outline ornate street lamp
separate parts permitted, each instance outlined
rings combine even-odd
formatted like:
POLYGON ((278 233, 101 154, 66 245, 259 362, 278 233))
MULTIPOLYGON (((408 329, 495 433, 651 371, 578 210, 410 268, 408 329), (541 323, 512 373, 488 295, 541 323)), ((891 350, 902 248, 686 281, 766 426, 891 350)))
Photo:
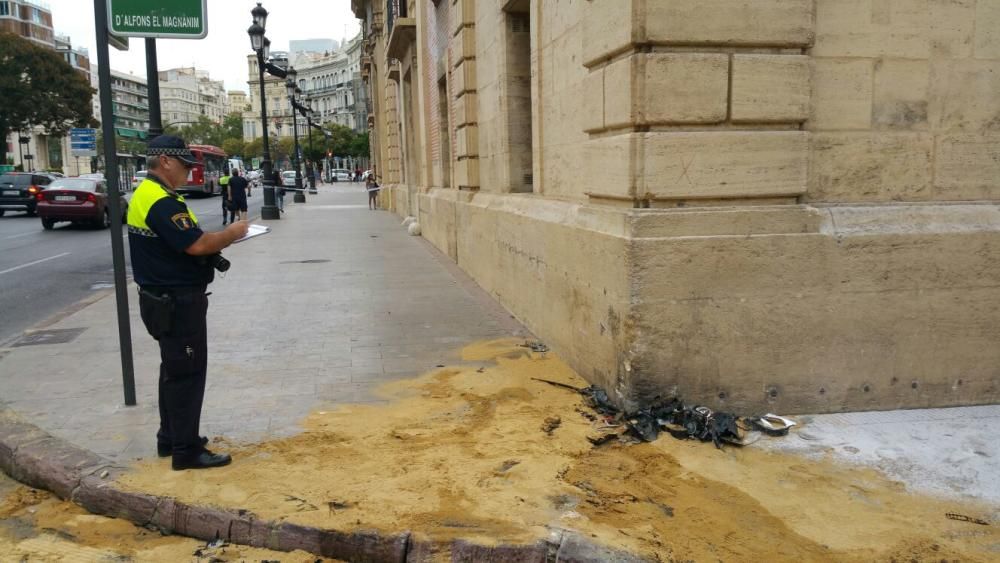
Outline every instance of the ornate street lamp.
POLYGON ((297 129, 297 115, 298 103, 295 97, 298 88, 296 80, 297 74, 294 68, 290 66, 287 71, 286 89, 292 111, 294 147, 295 185, 295 193, 293 201, 297 203, 303 203, 306 201, 301 174, 300 150, 297 129))
POLYGON ((261 218, 265 220, 275 220, 280 219, 280 212, 276 206, 273 173, 270 151, 267 122, 266 91, 264 76, 265 63, 269 56, 270 41, 265 37, 265 28, 268 12, 259 3, 251 11, 253 23, 248 30, 252 48, 257 57, 260 92, 261 114, 261 120, 263 132, 263 160, 261 164, 261 170, 264 195, 264 204, 261 210, 261 218))
POLYGON ((260 26, 262 30, 266 29, 266 22, 268 15, 268 13, 266 9, 262 7, 261 3, 258 2, 255 8, 251 10, 252 19, 253 23, 260 26))
MULTIPOLYGON (((313 126, 312 119, 313 116, 312 101, 308 94, 305 96, 305 111, 307 122, 308 131, 309 147, 311 158, 314 157, 312 138, 312 130, 313 126)), ((309 172, 308 180, 310 188, 309 192, 313 194, 317 193, 316 185, 315 170, 310 169, 309 172)), ((316 163, 312 161, 312 167, 316 168, 316 163)))

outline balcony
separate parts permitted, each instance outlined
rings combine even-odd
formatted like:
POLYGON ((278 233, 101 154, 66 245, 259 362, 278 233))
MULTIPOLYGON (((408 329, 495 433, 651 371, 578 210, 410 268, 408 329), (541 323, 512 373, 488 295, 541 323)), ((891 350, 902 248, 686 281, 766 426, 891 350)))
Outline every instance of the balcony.
POLYGON ((407 10, 407 0, 387 0, 386 16, 389 39, 387 46, 387 57, 392 58, 402 59, 410 46, 414 44, 416 36, 416 23, 415 18, 408 17, 407 10))

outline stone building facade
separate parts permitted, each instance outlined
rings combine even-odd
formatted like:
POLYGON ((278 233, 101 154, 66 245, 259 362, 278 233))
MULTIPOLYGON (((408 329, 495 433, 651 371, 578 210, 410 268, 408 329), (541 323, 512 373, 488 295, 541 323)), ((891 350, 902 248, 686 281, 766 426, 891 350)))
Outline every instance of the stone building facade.
POLYGON ((660 395, 676 395, 718 408, 748 411, 812 412, 977 404, 1000 400, 1000 70, 1000 3, 989 0, 429 0, 351 1, 366 33, 362 70, 372 96, 372 149, 388 210, 418 217, 424 236, 450 257, 586 378, 606 388, 617 403, 633 407, 660 395))
MULTIPOLYGON (((272 53, 272 62, 285 69, 289 64, 296 69, 299 84, 304 96, 309 96, 314 112, 314 122, 319 124, 336 123, 360 132, 367 130, 368 114, 367 89, 361 79, 360 64, 363 42, 360 35, 341 44, 333 40, 325 40, 339 47, 335 50, 319 52, 300 50, 291 54, 283 52, 272 53)), ((271 131, 281 137, 292 136, 292 113, 283 80, 265 74, 265 87, 268 98, 267 105, 271 131)), ((251 140, 262 135, 260 124, 259 80, 256 55, 249 55, 247 59, 250 108, 244 115, 244 140, 251 140)), ((306 120, 299 115, 299 135, 306 134, 306 120)), ((322 40, 310 40, 298 43, 308 45, 322 40)))
POLYGON ((221 123, 226 113, 226 92, 222 81, 212 80, 208 72, 192 67, 182 67, 159 71, 159 80, 162 118, 164 125, 173 124, 183 128, 197 121, 203 115, 215 123, 221 123))
MULTIPOLYGON (((269 120, 268 129, 270 138, 275 140, 284 137, 291 137, 293 133, 293 114, 290 102, 287 95, 284 79, 278 78, 265 73, 264 78, 267 111, 269 120)), ((244 141, 250 141, 263 136, 263 128, 260 121, 261 102, 259 72, 256 55, 247 55, 248 73, 248 82, 250 106, 249 111, 244 113, 244 141)), ((272 52, 271 63, 286 69, 289 63, 287 52, 272 52)))
POLYGON ((236 114, 242 115, 245 112, 249 110, 250 104, 248 96, 246 92, 239 90, 230 90, 226 92, 225 116, 236 114))
MULTIPOLYGON (((53 27, 54 21, 52 11, 45 3, 28 0, 0 0, 0 32, 7 32, 28 40, 41 47, 54 50, 75 70, 89 80, 90 66, 89 54, 86 48, 73 45, 70 37, 56 34, 53 27)), ((4 143, 9 161, 25 169, 58 171, 72 176, 89 170, 87 161, 81 166, 80 159, 72 157, 69 135, 59 136, 49 135, 45 128, 36 126, 20 132, 11 132, 6 139, 0 139, 0 143, 4 143), (27 143, 20 143, 21 139, 27 139, 27 143)))
POLYGON ((41 46, 54 48, 56 37, 53 27, 52 11, 49 7, 41 3, 28 0, 0 0, 0 32, 7 32, 30 40, 41 46))

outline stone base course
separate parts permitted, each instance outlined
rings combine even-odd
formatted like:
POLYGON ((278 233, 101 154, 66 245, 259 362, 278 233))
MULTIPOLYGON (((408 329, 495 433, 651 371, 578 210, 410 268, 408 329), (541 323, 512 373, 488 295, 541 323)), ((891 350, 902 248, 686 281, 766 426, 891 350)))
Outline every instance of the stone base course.
POLYGON ((222 539, 231 543, 284 551, 301 550, 321 556, 360 562, 422 563, 443 560, 448 553, 452 562, 594 563, 611 561, 638 562, 645 559, 596 545, 573 533, 559 532, 532 545, 504 545, 486 546, 459 539, 449 543, 416 538, 408 531, 390 534, 374 531, 341 531, 308 527, 290 523, 261 520, 247 510, 191 505, 169 498, 116 488, 115 479, 127 470, 91 452, 77 447, 17 418, 11 411, 0 409, 0 470, 28 486, 47 490, 96 514, 128 520, 140 526, 155 528, 164 533, 181 535, 208 541, 222 539))

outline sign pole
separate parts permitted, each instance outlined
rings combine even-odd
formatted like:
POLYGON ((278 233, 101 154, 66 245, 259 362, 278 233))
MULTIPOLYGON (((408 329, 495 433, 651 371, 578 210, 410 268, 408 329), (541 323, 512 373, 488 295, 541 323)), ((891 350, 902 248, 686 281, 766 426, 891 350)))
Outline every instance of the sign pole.
POLYGON ((107 0, 94 0, 96 37, 97 45, 102 130, 104 139, 104 154, 106 162, 105 177, 108 189, 111 226, 111 236, 120 348, 125 404, 129 406, 136 406, 136 399, 129 311, 125 272, 124 245, 122 234, 121 209, 112 97, 110 64, 109 60, 107 0))
POLYGON ((147 78, 147 86, 149 109, 149 120, 148 142, 163 134, 161 114, 156 41, 156 38, 145 38, 145 43, 147 78))

